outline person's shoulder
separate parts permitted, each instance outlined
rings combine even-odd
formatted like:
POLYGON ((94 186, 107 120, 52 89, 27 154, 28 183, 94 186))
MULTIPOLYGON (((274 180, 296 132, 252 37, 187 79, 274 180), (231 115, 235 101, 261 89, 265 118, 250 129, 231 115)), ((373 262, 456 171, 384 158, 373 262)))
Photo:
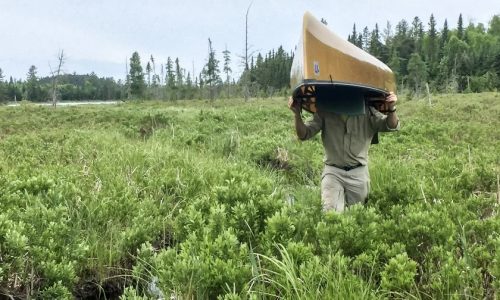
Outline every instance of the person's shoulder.
POLYGON ((313 116, 317 118, 324 118, 324 116, 325 116, 323 111, 317 110, 315 111, 317 112, 314 112, 313 116))
POLYGON ((319 117, 322 118, 332 118, 335 114, 333 112, 323 111, 318 110, 315 114, 319 117))
POLYGON ((376 112, 376 109, 372 106, 368 104, 366 104, 365 107, 365 114, 370 115, 374 113, 375 110, 376 112))

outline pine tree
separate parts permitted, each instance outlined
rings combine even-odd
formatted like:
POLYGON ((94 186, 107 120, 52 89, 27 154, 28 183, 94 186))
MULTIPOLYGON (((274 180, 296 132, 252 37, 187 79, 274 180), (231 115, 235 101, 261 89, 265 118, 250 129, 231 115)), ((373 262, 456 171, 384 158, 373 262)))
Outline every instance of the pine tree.
MULTIPOLYGON (((208 57, 207 62, 202 71, 203 77, 205 84, 209 86, 210 90, 210 94, 212 101, 215 97, 215 86, 221 83, 220 73, 219 66, 219 62, 216 58, 216 53, 212 46, 212 42, 210 38, 208 40, 208 57)), ((253 67, 253 56, 252 58, 252 69, 253 67)))
POLYGON ((230 75, 232 72, 232 70, 230 66, 231 61, 231 57, 230 56, 231 52, 227 49, 227 44, 223 53, 224 64, 223 67, 223 71, 226 75, 227 96, 229 99, 230 95, 230 75))
POLYGON ((400 65, 399 74, 402 79, 407 75, 407 67, 408 61, 415 48, 413 39, 409 36, 409 27, 407 21, 403 19, 396 26, 395 34, 392 40, 392 54, 397 53, 398 55, 400 65))
POLYGON ((442 31, 441 30, 440 43, 440 53, 442 54, 444 50, 445 44, 447 43, 449 36, 449 31, 448 26, 447 19, 445 19, 442 31))
POLYGON ((362 49, 363 45, 363 40, 362 35, 363 34, 359 33, 357 38, 356 45, 357 46, 362 49))
POLYGON ((130 91, 132 95, 140 98, 144 97, 145 93, 146 87, 143 70, 141 64, 140 57, 137 51, 132 54, 130 61, 130 91))
POLYGON ((268 96, 272 95, 275 90, 277 90, 289 87, 289 79, 291 66, 294 55, 290 55, 280 46, 277 51, 271 50, 264 56, 260 53, 257 55, 255 64, 251 70, 251 77, 256 86, 258 86, 261 91, 266 93, 264 95, 268 96))
POLYGON ((148 79, 148 86, 151 86, 151 76, 152 68, 150 63, 149 60, 146 66, 146 72, 148 79))
POLYGON ((460 14, 458 19, 457 30, 457 37, 461 40, 465 39, 464 38, 464 30, 462 14, 460 14))
POLYGON ((166 73, 165 82, 167 87, 170 88, 171 88, 175 87, 175 75, 173 63, 170 57, 168 57, 165 69, 166 69, 166 73))
POLYGON ((20 84, 13 80, 12 76, 10 76, 8 87, 7 96, 9 100, 12 100, 17 101, 22 100, 22 93, 20 89, 20 84))
POLYGON ((186 85, 188 88, 192 88, 193 84, 191 77, 191 75, 189 71, 187 74, 186 81, 186 85))
POLYGON ((370 45, 370 35, 369 30, 367 26, 365 26, 363 30, 362 37, 362 44, 360 48, 365 49, 363 50, 368 50, 370 45))
POLYGON ((232 71, 231 66, 230 68, 231 59, 230 55, 231 53, 227 48, 227 44, 226 47, 224 51, 222 52, 223 54, 224 63, 223 67, 223 71, 226 75, 226 83, 228 90, 228 98, 229 96, 229 89, 230 75, 232 71))
POLYGON ((31 101, 42 101, 43 99, 42 91, 39 82, 37 75, 37 69, 33 64, 29 69, 25 86, 26 90, 26 98, 31 101))
POLYGON ((370 53, 382 61, 387 62, 388 58, 387 50, 380 40, 380 34, 378 26, 378 24, 375 24, 375 29, 372 31, 368 47, 370 53))
POLYGON ((177 57, 175 61, 176 71, 176 86, 181 87, 182 87, 184 83, 183 84, 184 79, 183 76, 182 69, 180 66, 179 60, 177 57))
POLYGON ((196 87, 196 83, 193 83, 192 77, 190 72, 188 72, 186 76, 185 94, 185 98, 188 99, 193 99, 195 93, 196 87))
POLYGON ((429 70, 430 79, 433 80, 437 74, 438 61, 439 53, 439 44, 436 26, 436 22, 432 13, 429 22, 429 29, 427 35, 427 39, 425 55, 425 59, 427 63, 429 70))
POLYGON ((415 52, 421 54, 423 51, 423 44, 424 32, 423 25, 419 17, 417 15, 412 22, 411 34, 410 34, 414 41, 415 47, 415 52))
POLYGON ((354 22, 352 34, 351 33, 349 42, 353 43, 351 44, 357 45, 357 40, 358 34, 356 30, 356 25, 354 22))
POLYGON ((153 74, 152 79, 152 86, 155 87, 159 85, 160 80, 156 72, 156 69, 155 60, 152 54, 150 57, 150 58, 152 69, 153 74))
POLYGON ((382 38, 383 36, 383 41, 386 47, 390 47, 391 42, 393 37, 392 26, 390 22, 388 20, 386 23, 386 27, 383 31, 382 38))

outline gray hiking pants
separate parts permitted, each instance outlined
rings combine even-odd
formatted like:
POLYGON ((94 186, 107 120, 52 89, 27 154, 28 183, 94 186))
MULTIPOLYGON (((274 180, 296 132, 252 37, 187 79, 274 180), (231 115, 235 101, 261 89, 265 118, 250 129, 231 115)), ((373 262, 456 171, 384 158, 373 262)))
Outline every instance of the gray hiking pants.
POLYGON ((348 171, 326 164, 322 175, 321 188, 321 195, 323 207, 323 211, 329 211, 333 209, 341 213, 347 207, 359 203, 363 204, 367 198, 370 188, 370 180, 367 166, 361 166, 348 171))

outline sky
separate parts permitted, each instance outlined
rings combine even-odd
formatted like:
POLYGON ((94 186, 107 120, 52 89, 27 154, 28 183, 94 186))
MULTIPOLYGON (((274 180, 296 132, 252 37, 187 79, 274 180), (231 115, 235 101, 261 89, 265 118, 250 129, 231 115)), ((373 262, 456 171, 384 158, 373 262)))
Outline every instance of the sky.
POLYGON ((470 22, 487 24, 493 15, 500 14, 500 0, 381 0, 377 1, 359 0, 135 0, 0 0, 0 65, 6 80, 11 76, 18 79, 25 79, 31 64, 37 67, 39 77, 48 76, 51 69, 56 69, 58 53, 63 50, 66 58, 63 68, 64 73, 86 74, 94 72, 100 77, 113 77, 117 80, 125 78, 127 61, 134 51, 138 51, 144 67, 151 55, 155 58, 157 73, 168 57, 179 59, 181 67, 192 73, 199 74, 208 57, 208 39, 210 38, 218 59, 222 61, 222 52, 227 48, 231 53, 233 76, 238 77, 242 70, 241 58, 245 51, 245 17, 248 7, 248 37, 250 49, 253 53, 266 53, 281 46, 288 52, 293 51, 300 35, 303 13, 309 10, 317 19, 325 18, 329 28, 344 38, 351 32, 354 22, 360 31, 366 26, 371 30, 377 23, 382 30, 389 20, 393 29, 402 18, 410 23, 416 15, 427 25, 432 13, 441 29, 446 18, 450 28, 455 28, 460 12, 466 25, 470 22))

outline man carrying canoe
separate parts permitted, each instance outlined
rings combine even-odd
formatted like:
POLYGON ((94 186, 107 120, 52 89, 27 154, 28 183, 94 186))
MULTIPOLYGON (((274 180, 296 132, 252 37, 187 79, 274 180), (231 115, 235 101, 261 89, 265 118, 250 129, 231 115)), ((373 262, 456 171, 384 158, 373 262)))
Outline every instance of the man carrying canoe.
POLYGON ((316 111, 311 119, 304 123, 301 114, 302 107, 298 101, 289 100, 289 107, 294 113, 296 134, 300 140, 307 140, 312 138, 320 131, 325 154, 324 162, 325 164, 321 182, 321 198, 324 211, 336 210, 341 213, 346 207, 366 201, 370 188, 370 181, 368 169, 368 152, 373 136, 379 132, 399 131, 399 121, 396 112, 397 95, 391 92, 386 98, 384 104, 388 112, 387 116, 371 106, 367 106, 363 115, 347 115, 326 111, 316 111))

